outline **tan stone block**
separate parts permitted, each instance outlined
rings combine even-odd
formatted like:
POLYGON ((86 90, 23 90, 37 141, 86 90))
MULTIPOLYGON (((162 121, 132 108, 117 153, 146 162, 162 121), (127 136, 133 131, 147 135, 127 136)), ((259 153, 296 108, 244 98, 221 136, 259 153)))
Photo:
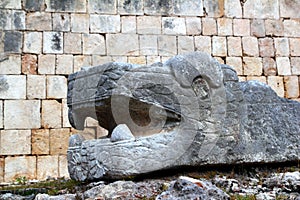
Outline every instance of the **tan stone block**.
MULTIPOLYGON (((7 57, 3 58, 1 62, 0 63, 0 74, 6 74, 4 75, 15 74, 21 74, 21 56, 19 55, 10 55, 7 57)), ((0 45, 1 47, 1 43, 0 45)))
POLYGON ((158 38, 158 52, 160 56, 172 56, 177 54, 177 45, 176 36, 160 35, 158 38))
POLYGON ((69 138, 70 134, 70 129, 68 128, 64 128, 60 129, 50 129, 50 154, 53 155, 66 155, 67 151, 69 138))
POLYGON ((2 82, 1 86, 0 95, 0 99, 25 99, 26 97, 26 77, 22 75, 4 75, 2 76, 1 77, 1 82, 2 82))
POLYGON ((235 18, 242 18, 242 8, 240 0, 224 0, 224 4, 225 14, 226 17, 235 18))
POLYGON ((256 37, 242 37, 242 41, 243 55, 246 56, 253 56, 257 57, 259 54, 258 45, 258 41, 256 37))
POLYGON ((299 81, 297 76, 284 76, 284 82, 286 93, 285 92, 285 97, 290 98, 298 98, 299 96, 299 81))
POLYGON ((298 19, 291 19, 289 20, 285 20, 283 21, 284 31, 284 36, 291 37, 300 37, 300 20, 298 19))
POLYGON ((270 76, 268 77, 267 78, 267 82, 270 87, 276 92, 278 96, 283 97, 284 97, 284 90, 283 77, 275 76, 270 76))
POLYGON ((200 35, 202 30, 201 25, 201 18, 197 17, 186 17, 186 30, 187 28, 186 33, 188 35, 200 35))
POLYGON ((209 17, 220 17, 224 16, 224 0, 204 0, 203 4, 204 2, 205 14, 209 17))
POLYGON ((79 54, 83 53, 82 52, 82 35, 79 33, 65 33, 64 36, 64 53, 79 54))
POLYGON ((62 127, 67 128, 71 127, 70 123, 69 122, 68 115, 68 111, 67 100, 66 99, 62 99, 62 127))
POLYGON ((278 75, 291 75, 291 70, 290 61, 288 57, 276 57, 276 63, 277 67, 278 75))
POLYGON ((196 36, 194 37, 195 39, 195 50, 198 51, 205 52, 209 54, 210 55, 212 51, 211 41, 211 37, 207 36, 196 36))
POLYGON ((58 169, 58 156, 40 156, 38 157, 37 158, 37 179, 40 180, 44 180, 50 177, 52 178, 56 178, 59 176, 58 169))
POLYGON ((289 38, 289 40, 290 52, 291 56, 300 56, 300 38, 289 38))
POLYGON ((10 182, 15 181, 16 178, 25 176, 27 180, 34 179, 36 179, 36 157, 34 156, 19 156, 17 157, 6 157, 5 160, 5 168, 4 181, 6 182, 10 182))
POLYGON ((1 133, 0 142, 1 146, 0 147, 0 154, 3 155, 20 155, 31 154, 31 134, 30 130, 2 130, 0 133, 1 133))
POLYGON ((42 127, 45 128, 61 128, 62 126, 61 121, 62 123, 61 108, 61 103, 55 100, 43 100, 42 103, 42 127))
POLYGON ((93 55, 92 55, 92 65, 94 66, 104 64, 112 61, 110 56, 93 55))
POLYGON ((212 38, 212 55, 215 56, 219 56, 223 57, 227 55, 227 50, 226 37, 222 37, 214 36, 212 38))
POLYGON ((251 76, 261 76, 262 72, 262 60, 261 58, 249 57, 243 57, 243 63, 244 75, 251 76))
POLYGON ((146 57, 144 56, 129 56, 128 58, 128 62, 131 63, 135 64, 144 65, 146 64, 146 57))
POLYGON ((147 65, 150 65, 154 63, 161 62, 161 60, 160 56, 146 56, 146 59, 147 65))
POLYGON ((170 35, 186 35, 186 29, 185 20, 184 18, 176 17, 162 17, 162 30, 163 34, 170 35))
POLYGON ((251 20, 250 31, 251 29, 251 36, 260 37, 265 37, 265 29, 264 20, 258 19, 255 19, 251 20))
POLYGON ((161 56, 161 62, 164 63, 170 59, 171 58, 173 57, 170 56, 161 56))
POLYGON ((272 58, 265 57, 264 59, 263 57, 263 72, 265 76, 276 76, 277 74, 277 69, 275 60, 272 58))
POLYGON ((68 162, 67 157, 66 155, 61 155, 59 156, 58 157, 58 173, 59 171, 58 176, 60 177, 69 178, 68 166, 68 162))
POLYGON ((137 33, 137 29, 136 18, 135 16, 122 16, 121 19, 121 32, 124 33, 133 33, 133 34, 137 33))
POLYGON ((75 72, 79 71, 82 67, 86 67, 91 66, 91 56, 85 56, 80 55, 72 57, 74 58, 74 64, 73 68, 74 72, 75 72))
POLYGON ((25 74, 37 74, 37 56, 35 55, 30 54, 26 54, 22 56, 22 73, 25 74))
POLYGON ((90 17, 90 29, 92 33, 120 33, 120 22, 121 24, 120 16, 118 15, 105 15, 91 14, 90 17))
POLYGON ((241 38, 239 37, 227 37, 227 47, 228 55, 231 56, 242 56, 242 45, 241 38))
POLYGON ((202 34, 205 35, 217 35, 217 27, 216 20, 213 18, 202 18, 202 34))
POLYGON ((4 158, 0 158, 0 182, 3 182, 4 180, 4 169, 5 165, 4 158))
POLYGON ((291 69, 292 75, 300 75, 300 57, 291 57, 291 69))
POLYGON ((55 55, 39 55, 38 60, 38 73, 41 74, 55 74, 55 59, 56 61, 55 55))
POLYGON ((158 55, 158 39, 157 35, 141 35, 139 36, 140 46, 140 54, 143 55, 158 55))
POLYGON ((31 53, 40 54, 42 49, 42 33, 38 32, 25 32, 24 37, 24 52, 27 53, 31 53))
POLYGON ((27 129, 40 128, 41 124, 40 115, 40 101, 38 100, 6 100, 4 103, 4 125, 5 129, 27 129))
POLYGON ((126 55, 130 56, 130 55, 134 56, 135 55, 139 55, 139 46, 138 35, 136 34, 107 34, 106 37, 106 43, 107 51, 107 55, 122 55, 122 56, 126 55))
POLYGON ((71 31, 75 33, 89 33, 89 15, 87 14, 71 14, 71 31))
POLYGON ((159 16, 138 16, 137 19, 137 33, 140 34, 161 34, 161 17, 159 16))
POLYGON ((276 56, 289 56, 290 54, 289 47, 289 43, 288 38, 274 38, 274 43, 276 52, 276 56))
POLYGON ((284 34, 284 26, 282 20, 278 20, 270 19, 269 20, 265 20, 265 24, 266 34, 268 36, 283 36, 284 34))
POLYGON ((127 56, 111 56, 111 60, 114 62, 127 62, 127 56))
POLYGON ((189 52, 193 52, 195 48, 194 47, 194 38, 191 36, 178 36, 177 40, 178 44, 178 54, 188 53, 189 52))
POLYGON ((27 98, 30 99, 42 99, 46 98, 46 78, 45 76, 35 75, 28 75, 27 78, 27 98))
POLYGON ((217 21, 218 31, 218 35, 221 36, 228 36, 233 35, 233 23, 232 19, 226 18, 218 18, 217 21))
MULTIPOLYGON (((203 5, 202 1, 188 0, 173 0, 175 1, 171 1, 162 3, 162 1, 156 1, 156 7, 154 7, 157 13, 162 14, 168 14, 163 12, 158 8, 161 7, 169 9, 169 14, 171 14, 172 5, 173 3, 173 10, 172 14, 178 15, 181 16, 202 16, 204 15, 203 10, 203 5), (170 5, 165 5, 167 4, 172 4, 170 5)), ((153 1, 148 1, 150 5, 148 5, 148 7, 151 6, 153 9, 153 1)))
POLYGON ((66 77, 62 76, 47 76, 47 98, 51 98, 58 99, 66 98, 67 96, 67 81, 66 77))
POLYGON ((299 9, 300 5, 300 1, 294 0, 280 0, 280 16, 284 18, 300 18, 300 14, 299 9))
POLYGON ((279 17, 279 5, 278 0, 272 0, 274 1, 266 0, 262 0, 258 1, 244 1, 243 12, 244 10, 243 14, 244 18, 257 18, 264 19, 269 18, 274 19, 272 18, 278 19, 279 17))
POLYGON ((105 129, 99 126, 96 127, 97 134, 97 138, 103 137, 108 135, 108 131, 105 129))
POLYGON ((45 31, 49 31, 52 30, 52 22, 51 13, 41 12, 28 12, 26 18, 26 29, 31 30, 45 31))
POLYGON ((246 77, 247 81, 249 81, 253 80, 261 82, 266 84, 267 83, 266 78, 265 76, 248 76, 246 77))
POLYGON ((67 75, 72 73, 73 71, 73 55, 57 55, 56 60, 56 74, 61 75, 61 74, 65 74, 67 75))
POLYGON ((243 69, 242 58, 240 57, 226 57, 226 64, 232 67, 233 67, 233 68, 237 73, 237 75, 243 75, 243 69))
POLYGON ((250 20, 246 19, 233 19, 233 35, 236 36, 249 36, 250 34, 250 20))
POLYGON ((3 109, 3 101, 0 101, 0 129, 3 129, 4 125, 3 120, 4 111, 3 113, 4 110, 3 109))
POLYGON ((84 137, 85 140, 89 140, 96 139, 97 137, 97 131, 96 127, 85 127, 83 131, 78 133, 83 137, 84 137))
POLYGON ((34 155, 38 155, 49 154, 50 151, 49 148, 50 143, 49 138, 49 130, 47 129, 33 129, 32 132, 32 154, 34 155))
POLYGON ((65 14, 61 13, 54 13, 52 14, 53 20, 53 30, 56 31, 62 31, 69 32, 70 30, 70 15, 66 13, 65 14))
POLYGON ((259 46, 259 53, 260 57, 274 57, 275 54, 273 53, 275 52, 273 39, 271 38, 261 38, 258 40, 259 46))

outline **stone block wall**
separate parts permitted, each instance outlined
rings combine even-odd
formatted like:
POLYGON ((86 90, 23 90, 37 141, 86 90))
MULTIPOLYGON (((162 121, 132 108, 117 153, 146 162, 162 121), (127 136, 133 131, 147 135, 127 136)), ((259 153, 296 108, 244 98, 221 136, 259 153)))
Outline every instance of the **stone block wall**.
MULTIPOLYGON (((77 71, 83 66, 99 65, 111 61, 117 61, 141 64, 149 64, 159 61, 163 62, 174 55, 192 51, 203 51, 210 54, 221 62, 233 66, 236 70, 241 80, 256 80, 269 84, 280 96, 299 100, 300 70, 300 1, 288 0, 243 0, 126 0, 0 0, 0 7, 0 182, 13 181, 16 177, 25 176, 29 179, 44 179, 48 177, 68 177, 66 155, 69 135, 76 132, 68 123, 66 100, 68 74, 77 71)), ((91 138, 98 137, 103 131, 93 120, 87 120, 86 137, 91 138)))

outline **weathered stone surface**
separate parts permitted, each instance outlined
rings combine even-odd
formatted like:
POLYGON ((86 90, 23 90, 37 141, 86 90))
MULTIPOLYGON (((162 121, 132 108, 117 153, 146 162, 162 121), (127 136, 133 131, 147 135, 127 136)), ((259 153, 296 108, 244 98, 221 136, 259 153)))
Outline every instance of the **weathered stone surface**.
POLYGON ((21 74, 21 56, 19 55, 9 55, 9 56, 2 58, 1 57, 0 66, 0 74, 10 75, 11 74, 21 74))
POLYGON ((242 37, 242 41, 243 55, 245 56, 258 57, 259 54, 258 41, 256 37, 242 37))
POLYGON ((227 54, 227 48, 226 37, 222 37, 214 36, 212 38, 212 55, 215 56, 225 57, 227 54))
MULTIPOLYGON (((69 141, 68 155, 68 166, 71 178, 79 180, 93 180, 103 177, 118 178, 186 165, 199 166, 208 164, 259 163, 294 161, 299 160, 299 125, 298 127, 300 103, 278 97, 270 87, 257 81, 239 82, 237 75, 231 67, 219 63, 208 55, 199 53, 193 53, 174 57, 163 63, 157 63, 150 66, 140 66, 123 63, 110 63, 95 67, 85 68, 78 72, 69 76, 69 89, 68 100, 70 124, 74 127, 83 131, 85 122, 85 118, 89 116, 98 119, 99 125, 107 129, 109 137, 114 136, 114 128, 121 124, 126 124, 136 140, 120 140, 113 142, 107 137, 97 140, 85 140, 79 135, 72 135, 69 141)), ((260 76, 262 72, 262 58, 244 57, 244 75, 260 76)), ((283 90, 283 78, 270 76, 267 83, 283 90)))
POLYGON ((37 179, 40 180, 44 180, 48 178, 48 177, 52 177, 54 178, 58 177, 58 156, 40 156, 38 157, 37 158, 37 179))
POLYGON ((284 18, 300 18, 300 14, 298 9, 296 9, 300 7, 300 2, 295 0, 281 0, 279 1, 280 5, 280 16, 284 18))
MULTIPOLYGON (((3 102, 1 99, 0 104, 0 127, 2 130, 4 126, 3 119, 4 112, 3 111, 3 102)), ((1 178, 1 174, 0 176, 1 178)))
POLYGON ((210 54, 211 54, 212 50, 211 39, 211 37, 207 36, 195 36, 195 50, 198 51, 204 52, 210 54))
POLYGON ((52 30, 52 22, 51 13, 41 12, 29 12, 31 13, 27 13, 26 22, 26 28, 29 30, 48 31, 52 30))
POLYGON ((273 53, 275 52, 273 39, 268 37, 266 38, 261 38, 258 40, 259 48, 259 53, 260 57, 274 57, 275 54, 273 53))
POLYGON ((96 33, 119 33, 120 31, 120 16, 118 15, 100 15, 92 14, 90 17, 90 26, 91 32, 96 33))
POLYGON ((55 64, 56 60, 55 55, 39 55, 38 60, 38 73, 41 74, 55 74, 55 64))
POLYGON ((26 32, 24 36, 24 50, 22 50, 26 53, 33 53, 37 54, 41 53, 42 45, 42 33, 38 32, 26 32))
POLYGON ((140 50, 140 54, 143 55, 158 55, 158 39, 157 35, 140 35, 139 38, 140 50))
POLYGON ((15 31, 5 31, 4 34, 3 41, 0 40, 4 45, 4 52, 7 53, 21 53, 22 46, 23 34, 21 32, 15 31))
POLYGON ((4 10, 4 9, 2 10, 1 8, 0 13, 0 29, 3 30, 11 30, 11 10, 4 10))
POLYGON ((13 9, 19 9, 23 8, 20 6, 22 6, 21 4, 21 0, 2 0, 0 3, 0 8, 13 9))
POLYGON ((26 78, 25 76, 15 75, 1 75, 0 78, 0 83, 1 87, 0 94, 0 99, 25 99, 26 97, 26 78))
POLYGON ((30 54, 26 54, 22 56, 22 73, 25 74, 30 74, 32 75, 37 74, 37 56, 35 55, 30 54))
POLYGON ((152 15, 167 15, 172 13, 173 3, 173 1, 171 0, 163 0, 165 1, 157 0, 144 0, 144 10, 145 14, 152 15))
POLYGON ((117 1, 115 0, 89 0, 88 3, 88 8, 90 13, 110 14, 116 14, 116 9, 117 1))
POLYGON ((217 35, 217 27, 216 20, 213 18, 202 18, 202 34, 205 35, 217 35))
POLYGON ((233 35, 236 36, 250 36, 250 20, 246 19, 233 19, 233 35))
POLYGON ((176 54, 177 52, 176 36, 172 36, 162 35, 158 37, 158 52, 160 56, 171 56, 176 54))
POLYGON ((0 181, 3 182, 4 180, 4 165, 5 167, 4 162, 4 158, 0 158, 0 181))
POLYGON ((40 101, 38 100, 6 100, 4 103, 4 125, 5 129, 29 129, 40 128, 40 101))
POLYGON ((75 33, 89 33, 89 15, 87 14, 71 14, 71 31, 75 33))
POLYGON ((300 56, 300 38, 289 38, 290 50, 290 55, 293 56, 300 56))
POLYGON ((235 71, 237 72, 237 75, 243 75, 243 69, 242 58, 240 57, 226 57, 226 64, 232 66, 235 71))
POLYGON ((299 96, 299 84, 298 77, 296 76, 284 76, 284 83, 286 92, 285 95, 288 98, 298 98, 299 96))
POLYGON ((264 20, 258 19, 253 19, 251 22, 251 35, 257 37, 265 37, 265 29, 264 20))
POLYGON ((222 17, 224 14, 224 0, 204 0, 204 4, 205 14, 210 17, 222 17))
POLYGON ((59 99, 66 98, 67 94, 67 87, 66 85, 67 81, 65 77, 63 76, 47 76, 47 98, 52 98, 59 99))
POLYGON ((107 34, 106 36, 106 40, 107 54, 112 55, 139 55, 139 48, 138 39, 138 35, 134 34, 107 34))
POLYGON ((282 20, 265 20, 266 35, 269 36, 283 36, 284 34, 284 25, 282 20))
POLYGON ((25 10, 28 11, 41 11, 45 9, 44 0, 26 0, 23 2, 25 10))
POLYGON ((70 54, 68 53, 75 54, 81 54, 82 52, 82 35, 79 33, 65 33, 64 36, 64 53, 70 54))
POLYGON ((267 84, 266 77, 262 76, 247 76, 247 81, 258 81, 262 83, 267 84))
POLYGON ((174 14, 178 15, 189 16, 202 16, 204 15, 203 10, 203 4, 201 0, 174 0, 173 4, 174 8, 174 14))
POLYGON ((224 0, 225 17, 226 16, 232 18, 236 17, 237 18, 242 18, 242 10, 241 1, 237 0, 224 0))
POLYGON ((83 54, 98 55, 105 55, 106 53, 105 40, 104 36, 97 34, 83 34, 83 54))
POLYGON ((62 128, 60 129, 50 129, 50 154, 53 155, 65 155, 67 152, 68 144, 68 140, 70 133, 70 129, 66 128, 62 128))
POLYGON ((46 78, 45 76, 33 75, 28 75, 27 78, 27 98, 30 99, 42 99, 46 98, 46 78))
POLYGON ((163 34, 170 35, 186 35, 186 31, 185 20, 184 18, 167 17, 163 17, 162 20, 162 30, 163 34))
POLYGON ((36 177, 36 157, 34 156, 18 156, 16 157, 6 157, 5 160, 5 170, 4 181, 6 182, 10 182, 15 180, 15 178, 24 176, 28 179, 35 179, 36 177))
POLYGON ((69 178, 68 168, 67 165, 68 165, 67 162, 67 156, 65 155, 59 155, 58 160, 58 167, 59 177, 69 178))
POLYGON ((22 155, 31 154, 31 131, 29 130, 2 130, 0 133, 1 134, 0 141, 1 146, 0 147, 0 155, 22 155))
POLYGON ((231 56, 242 56, 242 42, 240 37, 227 37, 227 41, 228 49, 227 47, 228 53, 228 55, 231 56))
POLYGON ((290 55, 289 46, 289 42, 288 38, 274 38, 275 54, 277 56, 288 56, 290 55))
POLYGON ((56 67, 55 71, 57 75, 61 74, 65 74, 67 75, 72 73, 73 71, 73 55, 57 55, 56 58, 56 67))
POLYGON ((68 110, 67 103, 66 99, 62 99, 62 126, 63 128, 67 128, 71 127, 71 126, 68 119, 68 110))
POLYGON ((74 56, 74 64, 73 68, 74 72, 79 70, 84 66, 91 66, 91 56, 85 56, 77 55, 79 56, 74 56))
POLYGON ((129 60, 127 61, 134 64, 145 65, 146 63, 146 57, 144 56, 129 56, 127 60, 129 60))
POLYGON ((245 18, 258 18, 265 19, 265 18, 274 19, 272 18, 278 19, 279 17, 279 0, 275 0, 271 1, 267 0, 262 0, 258 2, 257 1, 249 0, 250 1, 245 1, 243 9, 245 18))
POLYGON ((35 129, 33 130, 32 131, 32 154, 37 155, 48 155, 50 151, 49 146, 50 148, 49 131, 48 129, 35 129))
POLYGON ((233 23, 232 19, 224 18, 218 18, 217 21, 218 31, 218 35, 223 36, 229 36, 233 35, 233 28, 232 21, 233 23))
POLYGON ((113 142, 128 140, 134 140, 135 138, 132 134, 130 130, 127 126, 126 124, 120 124, 113 130, 110 140, 113 142))
POLYGON ((70 18, 70 15, 68 14, 57 13, 53 13, 52 18, 53 16, 53 31, 70 31, 70 23, 71 25, 70 20, 71 22, 70 18))
POLYGON ((298 57, 291 57, 291 67, 292 75, 300 75, 300 58, 298 57))
POLYGON ((195 17, 186 17, 186 34, 189 35, 200 35, 202 31, 201 18, 195 17))
POLYGON ((137 19, 137 33, 142 34, 161 34, 161 17, 151 16, 138 16, 137 19))
POLYGON ((277 74, 277 69, 275 60, 273 58, 269 58, 265 57, 264 59, 263 57, 263 72, 265 76, 276 76, 277 74))
POLYGON ((288 57, 277 57, 276 60, 277 69, 278 75, 291 75, 291 70, 290 61, 288 57))
POLYGON ((267 78, 267 82, 270 87, 276 92, 278 96, 283 97, 284 97, 284 90, 283 77, 275 76, 270 76, 267 78))
POLYGON ((54 53, 58 54, 63 53, 63 33, 61 32, 44 32, 43 35, 43 53, 54 53))
POLYGON ((119 0, 118 3, 118 12, 123 15, 129 14, 130 15, 143 15, 143 1, 135 0, 128 1, 126 0, 119 0))
POLYGON ((53 12, 86 12, 86 1, 84 0, 75 0, 77 1, 71 0, 65 0, 57 1, 49 0, 45 0, 46 6, 46 11, 53 12))
POLYGON ((291 37, 300 37, 300 21, 295 19, 290 19, 292 20, 285 20, 283 21, 284 31, 284 36, 291 37))
POLYGON ((12 30, 24 30, 25 28, 25 12, 23 11, 13 10, 11 14, 12 18, 11 20, 12 20, 11 26, 12 30))
POLYGON ((194 47, 194 41, 193 37, 189 36, 178 36, 178 54, 188 53, 189 52, 193 52, 195 48, 194 47))
POLYGON ((42 103, 42 110, 41 114, 42 120, 42 127, 47 129, 52 128, 61 128, 61 121, 62 123, 61 116, 61 103, 55 100, 43 100, 42 103))
POLYGON ((135 33, 133 34, 137 33, 137 29, 136 18, 135 16, 122 16, 121 19, 121 32, 124 33, 135 33))

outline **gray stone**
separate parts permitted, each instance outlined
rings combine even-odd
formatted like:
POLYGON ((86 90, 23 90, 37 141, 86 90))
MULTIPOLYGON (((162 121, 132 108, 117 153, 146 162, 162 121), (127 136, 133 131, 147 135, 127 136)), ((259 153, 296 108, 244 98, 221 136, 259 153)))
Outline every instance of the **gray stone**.
POLYGON ((57 13, 53 13, 53 30, 56 31, 70 31, 70 15, 66 14, 57 13))
POLYGON ((299 160, 300 103, 286 99, 278 97, 271 87, 257 81, 239 82, 236 72, 230 67, 219 63, 207 54, 197 52, 188 54, 176 56, 163 63, 156 63, 149 66, 141 66, 124 63, 109 63, 94 67, 85 68, 80 71, 69 76, 67 101, 69 109, 69 119, 72 126, 77 129, 83 130, 86 117, 91 117, 98 120, 100 126, 108 130, 110 138, 118 124, 126 124, 136 139, 112 142, 109 137, 96 140, 86 140, 78 145, 70 145, 68 151, 68 166, 71 178, 79 180, 93 180, 101 178, 119 178, 182 166, 200 166, 214 164, 262 163, 293 161, 299 160))
POLYGON ((21 32, 13 31, 8 31, 4 32, 4 52, 11 53, 21 53, 22 44, 23 38, 23 34, 21 32))
POLYGON ((44 8, 44 0, 25 0, 24 3, 24 7, 26 11, 42 11, 44 8))
POLYGON ((189 16, 202 16, 204 15, 203 10, 203 5, 202 0, 174 0, 174 4, 173 2, 174 8, 174 14, 178 15, 189 16))
POLYGON ((279 0, 275 0, 271 1, 267 0, 255 1, 248 0, 250 1, 243 1, 245 2, 243 8, 244 14, 244 18, 250 18, 269 19, 279 19, 279 0))
MULTIPOLYGON (((206 16, 213 17, 222 17, 224 14, 224 0, 220 1, 221 0, 204 0, 204 9, 206 13, 204 13, 208 15, 206 16)), ((192 6, 191 9, 193 8, 192 6)))
POLYGON ((60 32, 44 32, 43 35, 43 53, 63 53, 63 34, 60 32))
POLYGON ((163 0, 165 1, 157 0, 144 0, 144 10, 145 14, 154 15, 167 15, 172 13, 173 3, 173 1, 171 0, 163 0))
POLYGON ((46 11, 55 12, 85 12, 86 10, 86 1, 84 0, 62 0, 58 1, 54 0, 45 0, 46 6, 46 11))
POLYGON ((116 142, 126 140, 130 140, 135 138, 132 134, 130 130, 126 124, 119 124, 112 132, 111 139, 110 137, 111 142, 116 142))
POLYGON ((131 1, 125 0, 119 0, 118 3, 118 10, 120 14, 138 15, 142 15, 143 13, 143 1, 137 0, 129 0, 131 1))
POLYGON ((116 0, 89 0, 88 3, 88 8, 90 13, 110 14, 116 14, 116 0))
POLYGON ((24 30, 25 28, 25 12, 23 11, 19 11, 13 10, 12 13, 12 29, 15 30, 24 30))
POLYGON ((2 10, 1 8, 0 13, 0 30, 11 30, 11 10, 4 10, 4 9, 2 10))

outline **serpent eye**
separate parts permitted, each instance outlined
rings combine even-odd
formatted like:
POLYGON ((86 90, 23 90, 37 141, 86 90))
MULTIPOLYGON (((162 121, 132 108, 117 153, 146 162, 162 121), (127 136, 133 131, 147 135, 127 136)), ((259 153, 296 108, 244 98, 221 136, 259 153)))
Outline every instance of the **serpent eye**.
POLYGON ((204 78, 201 77, 203 76, 199 76, 197 77, 193 80, 192 87, 197 97, 198 95, 202 100, 205 99, 209 98, 210 94, 209 93, 209 87, 207 83, 204 78))

